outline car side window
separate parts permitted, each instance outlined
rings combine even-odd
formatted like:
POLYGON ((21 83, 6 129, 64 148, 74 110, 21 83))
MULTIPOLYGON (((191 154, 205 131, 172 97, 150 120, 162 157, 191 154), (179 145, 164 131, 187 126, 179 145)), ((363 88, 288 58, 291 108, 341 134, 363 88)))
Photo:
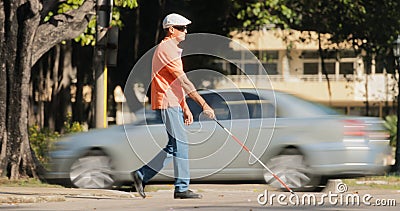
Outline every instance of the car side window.
POLYGON ((254 119, 255 118, 270 118, 275 117, 275 108, 273 104, 273 101, 267 99, 263 99, 256 95, 248 93, 244 94, 245 99, 248 109, 250 118, 254 119))
POLYGON ((186 101, 189 107, 191 112, 192 112, 194 122, 195 121, 199 121, 199 116, 202 111, 201 107, 192 99, 191 98, 187 98, 186 101))
MULTIPOLYGON (((260 99, 260 97, 256 95, 251 93, 231 92, 224 92, 220 93, 211 93, 203 94, 202 96, 206 101, 214 110, 217 120, 242 119, 271 118, 275 116, 275 109, 272 102, 266 99, 260 99)), ((199 121, 199 116, 202 111, 201 107, 192 99, 188 98, 187 101, 188 106, 189 106, 194 117, 194 121, 199 121)))
POLYGON ((222 94, 225 101, 225 103, 229 108, 229 109, 232 114, 232 119, 250 119, 249 110, 247 106, 246 101, 244 94, 245 93, 235 92, 227 92, 222 94))
POLYGON ((274 107, 271 101, 261 98, 257 95, 250 93, 245 92, 241 93, 237 92, 232 92, 230 93, 223 93, 224 98, 229 107, 232 114, 232 119, 246 119, 251 118, 249 119, 262 118, 269 118, 274 117, 275 113, 274 107))
MULTIPOLYGON (((224 99, 217 93, 210 93, 206 94, 201 95, 205 100, 214 110, 217 119, 220 120, 227 120, 231 118, 231 114, 229 108, 226 103, 224 99)), ((187 102, 187 103, 193 115, 194 121, 199 121, 199 118, 202 111, 202 109, 195 101, 188 97, 187 102)))

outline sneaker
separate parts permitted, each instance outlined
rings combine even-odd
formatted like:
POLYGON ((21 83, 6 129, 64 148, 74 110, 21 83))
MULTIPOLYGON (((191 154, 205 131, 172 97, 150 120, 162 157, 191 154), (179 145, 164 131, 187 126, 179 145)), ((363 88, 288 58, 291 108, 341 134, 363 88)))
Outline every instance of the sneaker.
POLYGON ((139 177, 137 172, 136 171, 132 171, 134 172, 131 172, 131 175, 133 179, 134 186, 136 190, 142 197, 143 198, 147 197, 146 196, 145 192, 144 191, 143 182, 141 178, 139 177))
POLYGON ((174 198, 177 199, 201 199, 202 197, 202 195, 201 194, 197 194, 190 190, 186 190, 188 191, 180 192, 175 192, 174 194, 174 198))

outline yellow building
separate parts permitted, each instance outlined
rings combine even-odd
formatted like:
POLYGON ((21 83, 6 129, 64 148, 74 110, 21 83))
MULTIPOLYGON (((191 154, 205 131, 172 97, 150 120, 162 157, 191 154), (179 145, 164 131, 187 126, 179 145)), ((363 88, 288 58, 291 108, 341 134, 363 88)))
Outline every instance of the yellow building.
POLYGON ((337 45, 328 42, 329 35, 322 35, 321 49, 327 49, 324 62, 329 79, 331 94, 328 90, 328 81, 322 71, 322 63, 318 49, 318 33, 287 30, 261 30, 250 34, 243 32, 232 34, 233 40, 231 48, 235 49, 239 45, 249 50, 259 59, 252 59, 245 53, 238 52, 236 58, 232 58, 236 66, 225 60, 221 61, 223 69, 227 71, 229 83, 222 81, 217 84, 217 88, 248 87, 271 88, 288 92, 340 109, 347 114, 365 115, 366 100, 368 102, 370 115, 382 117, 384 108, 392 105, 394 98, 397 94, 397 87, 392 75, 387 73, 382 63, 377 59, 373 59, 369 74, 365 74, 364 62, 361 55, 356 55, 351 46, 345 43, 337 45), (303 38, 307 42, 298 42, 303 38))

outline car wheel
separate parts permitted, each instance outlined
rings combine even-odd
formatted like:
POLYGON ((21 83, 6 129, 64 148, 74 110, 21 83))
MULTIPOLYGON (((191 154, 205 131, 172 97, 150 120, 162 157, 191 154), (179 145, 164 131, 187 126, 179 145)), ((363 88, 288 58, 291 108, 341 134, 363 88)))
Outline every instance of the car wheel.
MULTIPOLYGON (((324 183, 320 175, 316 175, 309 173, 309 169, 305 157, 296 149, 287 149, 277 156, 271 158, 266 164, 270 169, 274 173, 294 191, 321 191, 324 187, 324 183)), ((273 187, 285 190, 283 186, 267 171, 265 169, 264 178, 267 183, 273 187)))
POLYGON ((82 157, 77 159, 71 166, 69 175, 71 183, 76 187, 80 188, 101 189, 106 189, 112 187, 115 181, 112 176, 111 159, 101 151, 97 150, 96 151, 92 151, 82 157))

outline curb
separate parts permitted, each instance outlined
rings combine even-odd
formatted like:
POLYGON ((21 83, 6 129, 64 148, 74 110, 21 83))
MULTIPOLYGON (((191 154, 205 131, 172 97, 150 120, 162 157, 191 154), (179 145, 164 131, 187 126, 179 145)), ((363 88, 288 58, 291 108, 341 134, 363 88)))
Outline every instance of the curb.
POLYGON ((86 189, 64 188, 41 188, 19 187, 0 187, 0 204, 5 203, 5 204, 28 203, 55 202, 61 202, 66 201, 67 198, 126 198, 133 198, 138 197, 136 193, 127 192, 115 190, 95 189, 86 189))
POLYGON ((332 179, 334 180, 329 180, 327 184, 327 185, 322 192, 327 193, 329 192, 327 191, 331 191, 333 193, 338 193, 338 189, 337 191, 338 185, 339 185, 343 183, 344 182, 340 179, 332 179))
POLYGON ((25 203, 32 203, 51 202, 61 202, 66 201, 65 196, 0 196, 0 203, 12 204, 25 203))

